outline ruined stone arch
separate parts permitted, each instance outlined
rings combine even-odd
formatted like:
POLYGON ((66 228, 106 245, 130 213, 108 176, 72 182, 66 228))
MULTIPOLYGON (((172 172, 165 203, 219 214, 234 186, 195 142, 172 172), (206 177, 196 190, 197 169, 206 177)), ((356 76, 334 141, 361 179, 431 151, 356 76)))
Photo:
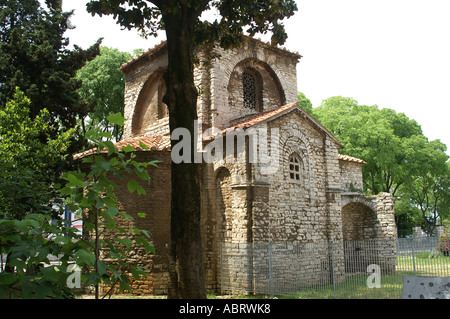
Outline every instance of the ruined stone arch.
POLYGON ((342 217, 342 229, 344 241, 358 241, 374 239, 378 238, 382 235, 377 216, 377 209, 369 202, 357 197, 350 200, 344 199, 341 211, 342 217))
POLYGON ((160 68, 151 74, 145 82, 139 92, 132 118, 132 122, 131 127, 133 136, 143 135, 142 134, 148 126, 153 124, 167 117, 168 115, 168 111, 167 107, 162 100, 166 90, 165 83, 163 76, 166 68, 160 68))

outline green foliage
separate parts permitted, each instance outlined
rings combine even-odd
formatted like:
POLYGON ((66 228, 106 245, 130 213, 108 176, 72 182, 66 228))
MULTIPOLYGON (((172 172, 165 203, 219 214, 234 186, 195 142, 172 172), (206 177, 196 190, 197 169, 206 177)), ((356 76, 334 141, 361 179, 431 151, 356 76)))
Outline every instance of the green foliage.
POLYGON ((30 101, 20 90, 16 90, 13 100, 7 102, 0 111, 0 252, 5 259, 0 262, 5 269, 0 275, 0 298, 60 298, 73 296, 74 292, 67 287, 66 280, 70 274, 66 271, 70 261, 68 257, 79 247, 66 236, 76 239, 76 235, 73 228, 67 226, 59 216, 58 207, 62 207, 63 203, 56 186, 52 183, 60 173, 54 169, 60 162, 65 160, 70 138, 71 130, 56 135, 52 135, 52 127, 48 120, 49 115, 46 109, 41 110, 32 120, 29 115, 30 109, 30 101), (62 256, 59 268, 49 263, 48 255, 62 256))
MULTIPOLYGON (((150 183, 150 178, 145 168, 149 165, 156 166, 156 162, 144 163, 135 162, 134 147, 128 147, 120 153, 110 140, 112 134, 94 129, 87 131, 87 138, 100 150, 107 148, 109 156, 103 156, 98 153, 86 158, 85 162, 91 164, 89 172, 71 171, 63 175, 63 187, 52 183, 48 176, 54 163, 64 158, 67 148, 69 136, 61 133, 56 140, 49 138, 51 127, 47 120, 48 113, 44 110, 32 120, 28 115, 29 100, 18 89, 14 100, 8 102, 0 114, 0 242, 1 266, 4 271, 0 273, 0 298, 71 298, 80 293, 69 285, 70 278, 74 275, 69 266, 76 265, 85 271, 79 276, 84 285, 97 285, 101 282, 113 286, 118 283, 120 289, 129 289, 129 280, 125 273, 132 273, 137 280, 144 274, 143 268, 131 265, 127 262, 127 253, 138 245, 150 253, 154 249, 149 241, 150 235, 147 231, 132 227, 128 229, 116 226, 116 220, 119 216, 133 222, 132 216, 119 211, 114 193, 117 187, 108 176, 115 175, 134 174, 145 183, 150 183), (89 238, 81 237, 73 227, 60 217, 65 204, 63 198, 67 198, 71 208, 75 210, 88 210, 90 213, 84 221, 84 227, 94 235, 89 238), (117 237, 111 241, 100 238, 103 232, 112 230, 117 231, 117 237), (112 262, 107 264, 98 257, 101 250, 107 250, 112 262), (48 256, 58 256, 58 265, 52 264, 48 256)), ((107 119, 117 125, 123 125, 124 119, 120 114, 109 115, 107 119)), ((140 194, 145 194, 144 188, 136 182, 130 182, 130 189, 140 194)), ((147 218, 145 212, 138 214, 139 218, 147 218)))
POLYGON ((31 102, 22 91, 17 88, 12 101, 7 102, 3 109, 0 110, 0 161, 14 163, 15 167, 19 167, 28 168, 37 171, 42 171, 46 173, 56 165, 65 160, 71 137, 74 133, 73 129, 53 134, 53 125, 50 124, 50 116, 47 109, 42 109, 37 116, 33 118, 29 117, 31 102))
MULTIPOLYGON (((443 151, 435 151, 429 154, 432 160, 430 165, 425 165, 427 170, 421 174, 413 176, 410 184, 404 185, 401 190, 402 196, 407 197, 412 205, 420 212, 421 221, 415 224, 421 227, 429 236, 434 235, 435 226, 443 221, 450 218, 450 164, 448 157, 443 151)), ((440 143, 432 143, 439 149, 440 143)))
POLYGON ((28 214, 22 219, 12 219, 4 218, 0 220, 0 240, 1 252, 7 256, 5 271, 0 272, 0 298, 23 298, 27 299, 58 298, 73 298, 78 292, 70 288, 67 283, 68 279, 72 274, 69 267, 73 262, 70 257, 74 255, 82 249, 82 241, 76 241, 78 236, 74 228, 66 225, 64 220, 54 218, 50 215, 38 214, 28 214), (58 266, 51 263, 48 256, 60 256, 58 266))
POLYGON ((156 36, 160 30, 167 30, 168 25, 164 18, 171 16, 180 18, 178 22, 182 23, 181 16, 188 18, 194 31, 193 40, 197 46, 213 46, 219 43, 221 47, 228 48, 238 45, 242 41, 244 31, 253 36, 258 33, 266 34, 268 32, 272 33, 272 44, 284 44, 287 37, 282 21, 292 16, 297 9, 296 1, 290 0, 254 1, 212 1, 206 0, 184 1, 162 1, 158 0, 150 1, 124 0, 115 1, 107 0, 91 0, 87 5, 88 11, 94 14, 103 15, 113 15, 120 25, 128 29, 137 29, 145 36, 156 36), (211 23, 200 18, 202 13, 209 10, 216 10, 220 13, 220 17, 211 23))
POLYGON ((51 201, 56 191, 52 185, 60 173, 55 167, 65 160, 71 137, 72 130, 52 136, 52 127, 48 120, 48 112, 44 108, 34 119, 30 119, 29 114, 30 102, 20 90, 16 90, 14 99, 8 102, 0 112, 0 217, 4 217, 21 219, 27 213, 47 212, 51 211, 50 205, 42 205, 51 201))
MULTIPOLYGON (((113 124, 110 128, 111 123, 107 120, 107 116, 111 114, 120 113, 123 115, 124 107, 124 96, 125 76, 120 70, 120 66, 132 58, 131 53, 121 52, 116 49, 105 47, 100 47, 100 55, 88 63, 78 71, 76 78, 82 81, 82 85, 78 92, 81 98, 89 104, 94 106, 93 112, 89 113, 86 124, 91 125, 100 125, 105 132, 110 132, 116 141, 121 139, 123 131, 122 126, 113 124)), ((84 128, 86 119, 82 118, 83 129, 84 128)))
POLYGON ((414 225, 422 226, 431 235, 436 224, 449 216, 449 199, 450 193, 449 164, 446 152, 446 145, 438 140, 429 141, 423 134, 419 124, 402 113, 398 113, 390 109, 380 109, 376 106, 359 105, 354 99, 338 96, 323 101, 319 107, 313 109, 314 116, 341 141, 345 148, 341 151, 346 154, 364 159, 368 164, 363 166, 364 190, 370 193, 389 192, 398 197, 396 205, 397 224, 402 232, 414 225))
POLYGON ((437 248, 437 250, 443 254, 445 256, 450 256, 450 236, 448 232, 445 232, 444 234, 439 237, 439 242, 437 248))
POLYGON ((304 93, 300 92, 298 92, 298 103, 300 107, 301 107, 310 114, 312 115, 313 111, 313 106, 311 101, 306 97, 304 93))
MULTIPOLYGON (((89 172, 76 171, 67 173, 62 177, 68 182, 60 192, 72 199, 68 206, 74 211, 82 211, 87 212, 83 222, 84 229, 91 235, 85 239, 88 243, 87 249, 78 255, 78 260, 83 264, 89 266, 84 275, 87 279, 85 285, 94 285, 96 289, 96 294, 98 298, 98 285, 102 283, 115 288, 118 283, 120 290, 130 290, 129 279, 125 274, 132 273, 136 280, 145 274, 145 268, 128 263, 127 255, 134 246, 142 246, 148 254, 153 252, 153 245, 149 242, 150 234, 146 231, 133 226, 128 229, 117 224, 117 217, 133 222, 133 217, 119 210, 115 192, 119 186, 111 179, 114 177, 123 178, 124 174, 131 174, 137 176, 141 182, 133 179, 127 183, 130 192, 136 192, 141 195, 146 193, 141 183, 150 183, 150 178, 145 168, 151 165, 156 166, 157 161, 142 163, 135 161, 134 147, 129 146, 119 151, 111 141, 111 133, 92 129, 87 131, 86 136, 94 146, 97 151, 82 161, 90 167, 89 172), (104 238, 103 233, 112 231, 117 232, 113 239, 104 238), (100 252, 104 252, 104 257, 114 261, 105 263, 100 257, 100 252), (100 154, 103 149, 108 154, 100 154)), ((118 113, 107 117, 109 121, 116 125, 123 125, 124 118, 118 113)), ((144 219, 147 214, 141 213, 137 216, 144 219)))
MULTIPOLYGON (((86 61, 93 59, 99 52, 99 42, 87 50, 83 50, 75 46, 74 50, 67 49, 69 42, 63 35, 67 28, 67 21, 71 14, 62 11, 57 1, 45 1, 50 7, 46 10, 41 7, 39 0, 4 0, 0 5, 0 104, 3 105, 14 96, 16 87, 20 88, 30 100, 30 117, 37 116, 42 108, 47 108, 49 115, 49 121, 65 128, 72 128, 76 123, 76 118, 80 115, 84 115, 89 111, 86 105, 81 102, 75 90, 81 86, 81 81, 75 79, 76 71, 82 67, 86 61)), ((60 127, 54 126, 56 132, 60 127)))

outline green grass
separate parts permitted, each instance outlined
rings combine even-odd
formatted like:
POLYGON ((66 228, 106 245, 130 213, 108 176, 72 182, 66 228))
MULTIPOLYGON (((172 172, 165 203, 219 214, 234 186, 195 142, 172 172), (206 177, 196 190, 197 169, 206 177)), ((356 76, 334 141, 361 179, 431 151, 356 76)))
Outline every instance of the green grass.
MULTIPOLYGON (((367 282, 368 274, 364 274, 348 276, 342 281, 333 286, 333 284, 321 285, 317 287, 302 290, 290 295, 279 295, 274 297, 281 299, 381 299, 394 299, 401 298, 402 293, 403 279, 405 275, 414 276, 450 276, 450 257, 440 255, 436 258, 430 258, 430 252, 426 252, 416 254, 413 261, 412 256, 397 256, 397 262, 396 273, 387 275, 382 275, 381 278, 380 288, 368 288, 367 282)), ((241 299, 270 298, 270 296, 237 295, 235 296, 230 296, 230 298, 241 299)))
MULTIPOLYGON (((413 260, 412 256, 397 256, 397 262, 396 273, 394 274, 381 276, 381 288, 367 288, 367 282, 368 274, 363 274, 348 276, 342 281, 333 286, 332 284, 322 285, 312 288, 305 289, 289 295, 275 295, 274 297, 278 299, 383 299, 394 299, 401 298, 403 281, 404 275, 417 276, 450 276, 450 257, 441 255, 436 258, 430 258, 430 252, 416 253, 413 260), (414 266, 416 271, 414 275, 414 266)), ((267 295, 238 294, 227 296, 220 296, 212 294, 208 294, 207 299, 269 299, 272 297, 267 295)), ((113 299, 139 298, 152 299, 156 298, 161 299, 167 298, 164 296, 140 296, 120 295, 114 295, 113 299)))
POLYGON ((328 299, 332 298, 347 299, 390 299, 401 298, 403 279, 405 275, 416 276, 450 276, 450 257, 442 256, 435 258, 430 258, 430 252, 416 254, 414 259, 410 256, 397 256, 397 262, 396 273, 391 275, 382 275, 380 288, 368 288, 367 283, 368 275, 349 276, 342 282, 335 285, 325 285, 319 288, 301 291, 289 297, 291 298, 310 299, 328 299))

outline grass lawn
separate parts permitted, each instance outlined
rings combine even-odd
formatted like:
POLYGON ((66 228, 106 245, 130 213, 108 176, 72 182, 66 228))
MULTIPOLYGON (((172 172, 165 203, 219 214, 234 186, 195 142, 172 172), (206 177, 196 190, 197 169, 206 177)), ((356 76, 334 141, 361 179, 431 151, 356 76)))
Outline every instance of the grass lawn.
MULTIPOLYGON (((405 275, 414 276, 443 276, 450 277, 450 257, 442 255, 436 258, 430 258, 429 252, 415 254, 414 259, 411 255, 405 256, 401 255, 397 256, 397 261, 396 272, 392 274, 381 274, 380 288, 369 288, 367 284, 368 274, 356 274, 348 276, 342 281, 333 286, 333 284, 323 284, 313 288, 309 288, 289 295, 275 295, 274 297, 280 299, 381 299, 396 299, 401 298, 402 293, 403 279, 405 275)), ((272 297, 267 295, 239 294, 228 296, 219 296, 212 294, 208 294, 208 299, 267 299, 272 297)), ((115 295, 111 298, 118 299, 142 299, 165 299, 165 296, 144 296, 122 295, 115 295)), ((92 296, 84 296, 84 298, 92 298, 92 296)))

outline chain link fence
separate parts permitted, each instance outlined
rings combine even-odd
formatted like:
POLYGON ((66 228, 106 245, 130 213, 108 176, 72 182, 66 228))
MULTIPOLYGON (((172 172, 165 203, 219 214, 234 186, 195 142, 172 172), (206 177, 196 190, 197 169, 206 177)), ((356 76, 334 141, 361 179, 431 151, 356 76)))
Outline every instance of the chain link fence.
POLYGON ((222 243, 221 250, 220 282, 222 294, 259 294, 273 296, 289 296, 297 298, 311 298, 318 299, 327 298, 362 299, 381 298, 402 298, 403 275, 422 276, 450 276, 450 257, 443 254, 436 249, 438 242, 437 238, 421 239, 371 240, 364 241, 296 243, 280 242, 250 243, 222 243))

